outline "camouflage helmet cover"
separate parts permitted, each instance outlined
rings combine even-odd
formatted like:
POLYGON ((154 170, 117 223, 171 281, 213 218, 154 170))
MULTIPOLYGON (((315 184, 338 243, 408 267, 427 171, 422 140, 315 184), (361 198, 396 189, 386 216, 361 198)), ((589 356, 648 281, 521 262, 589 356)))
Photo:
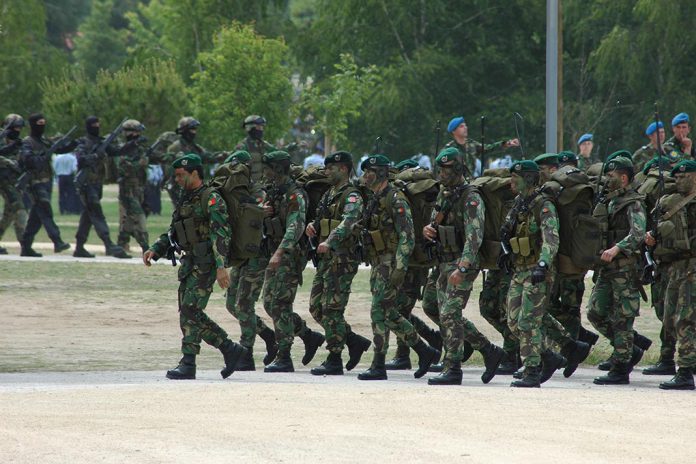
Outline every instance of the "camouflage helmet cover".
POLYGON ((124 130, 131 131, 137 131, 141 132, 145 130, 145 126, 140 122, 137 120, 131 119, 124 121, 123 126, 122 126, 124 130))
POLYGON ((18 128, 24 127, 25 123, 23 117, 17 114, 12 113, 7 115, 4 121, 4 125, 8 126, 8 128, 15 128, 20 127, 18 128))
POLYGON ((250 115, 245 118, 244 122, 242 127, 248 132, 256 125, 266 125, 266 119, 259 115, 250 115))
POLYGON ((181 131, 188 129, 192 129, 197 127, 200 126, 200 122, 194 118, 190 116, 185 116, 180 119, 178 123, 178 130, 181 131))

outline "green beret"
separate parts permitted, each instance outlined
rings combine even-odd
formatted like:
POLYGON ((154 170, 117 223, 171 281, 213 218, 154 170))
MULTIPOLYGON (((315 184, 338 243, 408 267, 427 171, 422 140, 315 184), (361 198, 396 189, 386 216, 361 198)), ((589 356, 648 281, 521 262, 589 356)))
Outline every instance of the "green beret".
POLYGON ((382 154, 374 154, 369 156, 362 162, 360 166, 361 170, 365 171, 365 170, 370 168, 382 166, 386 166, 386 167, 390 166, 391 162, 388 157, 382 154))
POLYGON ((243 163, 245 163, 251 160, 251 156, 247 151, 243 150, 239 150, 237 151, 236 151, 226 158, 225 163, 228 163, 233 161, 237 161, 243 163))
POLYGON ((328 165, 334 163, 348 163, 352 165, 353 161, 353 158, 351 153, 344 151, 338 151, 326 157, 323 164, 328 165))
POLYGON ((558 158, 559 164, 577 163, 578 159, 576 154, 570 151, 562 151, 558 154, 558 158))
POLYGON ((285 151, 278 150, 280 151, 275 151, 265 154, 262 159, 262 163, 264 164, 290 160, 290 155, 285 151))
POLYGON ((521 174, 527 172, 534 172, 538 173, 540 170, 538 166, 534 161, 530 160, 522 160, 514 162, 510 168, 510 172, 514 174, 521 174))
POLYGON ((543 165, 555 165, 559 164, 558 154, 554 153, 545 153, 536 157, 534 160, 535 163, 540 166, 543 165))
POLYGON ((678 173, 689 173, 696 172, 696 161, 692 160, 684 160, 680 162, 672 169, 671 174, 673 176, 678 173))
POLYGON ((418 162, 412 159, 407 159, 398 163, 395 167, 400 171, 411 168, 414 168, 419 166, 418 162))
POLYGON ((179 157, 172 163, 172 167, 175 169, 187 167, 193 167, 202 166, 202 161, 199 155, 192 153, 190 153, 179 157))
POLYGON ((663 157, 656 156, 645 164, 642 172, 647 175, 651 168, 658 167, 658 163, 660 163, 663 169, 671 169, 671 167, 669 159, 663 156, 663 157))
POLYGON ((457 158, 461 156, 460 152, 457 148, 453 147, 449 147, 442 150, 437 156, 435 161, 437 165, 441 165, 448 162, 456 160, 457 158))
POLYGON ((633 164, 631 158, 619 155, 610 160, 605 163, 604 174, 616 170, 626 170, 633 171, 633 164))
POLYGON ((615 152, 608 156, 605 162, 606 163, 610 162, 612 160, 618 157, 622 157, 627 158, 632 161, 632 153, 627 150, 620 150, 615 152))

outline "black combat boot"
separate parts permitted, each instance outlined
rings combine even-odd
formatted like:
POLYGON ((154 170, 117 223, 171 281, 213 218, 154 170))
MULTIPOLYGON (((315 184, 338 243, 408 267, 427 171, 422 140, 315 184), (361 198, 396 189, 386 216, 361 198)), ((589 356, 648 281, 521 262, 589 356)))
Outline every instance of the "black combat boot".
POLYGON ((73 257, 86 258, 95 258, 95 255, 90 253, 84 248, 84 244, 82 243, 77 243, 75 249, 73 253, 73 257))
POLYGON ((270 364, 275 358, 277 354, 278 350, 278 346, 275 337, 274 331, 269 328, 265 328, 258 334, 260 338, 265 342, 266 348, 267 353, 263 360, 264 365, 270 364))
POLYGON ((538 366, 525 366, 524 369, 524 373, 522 378, 511 383, 511 387, 524 388, 539 388, 541 383, 541 368, 538 366))
POLYGON ((294 368, 292 360, 289 352, 285 353, 278 353, 278 354, 273 362, 264 368, 264 372, 269 373, 289 373, 294 372, 294 368))
POLYGON ((450 367, 444 369, 438 376, 428 379, 428 385, 461 385, 462 383, 463 373, 461 367, 461 362, 458 361, 452 362, 450 367))
POLYGON ((567 364, 563 371, 564 378, 569 378, 575 371, 579 365, 581 363, 586 359, 590 352, 591 348, 590 344, 578 340, 569 342, 561 349, 561 353, 567 360, 567 364))
POLYGON ((351 332, 347 334, 346 341, 346 345, 348 349, 349 359, 344 367, 349 371, 352 370, 360 361, 362 356, 369 348, 371 344, 370 340, 351 331, 351 332))
POLYGON ((313 375, 344 375, 342 361, 340 353, 329 352, 326 360, 318 367, 312 368, 310 372, 313 375))
POLYGON ((599 339, 599 335, 580 326, 578 337, 578 340, 588 344, 591 346, 595 345, 599 339))
POLYGON ((598 364, 597 368, 601 371, 608 371, 611 369, 612 365, 611 357, 606 360, 598 364))
POLYGON ((641 349, 641 350, 646 351, 649 349, 652 344, 652 341, 648 338, 640 334, 636 331, 634 331, 634 345, 641 349))
POLYGON ((396 353, 393 359, 387 362, 385 365, 386 370, 409 370, 413 367, 410 358, 410 349, 408 345, 404 345, 398 344, 397 347, 396 353))
POLYGON ((464 340, 463 344, 462 357, 462 361, 461 359, 462 364, 465 363, 469 360, 472 355, 474 350, 470 343, 464 340))
POLYGON ((519 367, 517 359, 517 354, 514 352, 505 352, 505 355, 498 368, 496 371, 496 375, 511 375, 515 373, 519 367))
POLYGON ((219 348, 224 358, 225 366, 220 372, 223 379, 228 378, 234 371, 238 360, 248 352, 243 346, 228 339, 227 338, 219 348))
POLYGON ((542 366, 540 377, 540 382, 544 383, 551 378, 555 371, 562 367, 566 364, 566 359, 561 355, 557 353, 550 350, 546 350, 541 354, 542 366))
POLYGON ((673 359, 660 358, 657 364, 641 370, 644 375, 676 375, 676 367, 675 363, 673 359))
POLYGON ((611 369, 605 376, 598 377, 594 379, 593 383, 599 385, 624 385, 629 384, 629 380, 630 364, 614 362, 611 369))
POLYGON ((425 325, 418 333, 429 345, 438 350, 441 351, 443 346, 443 342, 440 331, 432 329, 426 326, 425 325))
POLYGON ((419 339, 419 341, 412 347, 419 357, 418 363, 419 367, 414 374, 415 379, 423 377, 433 363, 438 363, 440 356, 440 351, 426 344, 423 340, 419 339))
POLYGON ((4 247, 0 246, 0 255, 6 255, 8 254, 8 250, 4 247))
POLYGON ((434 373, 438 373, 443 371, 444 369, 444 364, 443 362, 439 362, 439 363, 431 365, 428 370, 428 372, 434 373))
POLYGON ((317 350, 322 345, 325 340, 325 336, 308 328, 306 334, 300 337, 304 343, 305 347, 305 353, 302 359, 302 364, 306 365, 312 360, 315 355, 317 350))
POLYGON ((54 242, 54 252, 57 253, 67 250, 71 247, 71 245, 59 239, 57 242, 54 242))
POLYGON ((482 382, 485 384, 489 383, 496 374, 496 372, 501 362, 505 357, 505 353, 503 349, 489 342, 485 347, 479 350, 483 357, 485 368, 485 370, 481 377, 482 382))
POLYGON ((644 350, 641 349, 641 348, 634 344, 632 350, 632 354, 631 359, 629 365, 629 374, 633 369, 633 367, 637 365, 640 361, 642 358, 644 354, 644 350))
POLYGON ((24 242, 20 241, 21 250, 20 252, 20 256, 27 257, 40 257, 44 256, 42 254, 35 251, 32 247, 32 243, 30 242, 24 242))
POLYGON ((253 349, 249 347, 244 347, 247 351, 242 355, 240 356, 234 368, 234 371, 255 371, 255 364, 253 356, 253 349))
POLYGON ((691 369, 680 367, 673 378, 669 381, 661 383, 659 386, 660 389, 671 390, 694 390, 695 386, 693 376, 693 370, 691 369))
POLYGON ((373 359, 371 366, 369 369, 359 374, 358 377, 359 380, 387 380, 387 372, 385 368, 385 355, 380 353, 375 353, 373 359))
POLYGON ((522 379, 524 376, 525 366, 523 365, 521 365, 519 369, 512 374, 512 377, 516 379, 522 379))
POLYGON ((130 259, 133 257, 127 253, 123 248, 110 242, 105 242, 105 254, 108 256, 112 256, 116 258, 123 259, 130 259))
POLYGON ((179 380, 188 380, 195 379, 196 373, 195 355, 191 354, 184 354, 177 367, 173 369, 167 371, 166 376, 168 379, 179 380))

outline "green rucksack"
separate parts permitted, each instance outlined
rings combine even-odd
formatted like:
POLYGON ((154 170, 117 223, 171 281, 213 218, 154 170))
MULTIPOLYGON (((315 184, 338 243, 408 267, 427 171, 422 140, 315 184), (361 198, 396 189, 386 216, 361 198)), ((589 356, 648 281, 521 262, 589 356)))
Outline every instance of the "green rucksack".
POLYGON ((497 261, 501 250, 500 233, 502 226, 509 211, 514 203, 515 196, 511 189, 511 175, 509 169, 488 169, 483 172, 483 176, 477 178, 472 181, 472 185, 477 188, 483 200, 485 208, 484 237, 479 253, 481 269, 497 269, 497 261))
MULTIPOLYGON (((432 171, 421 168, 410 168, 396 174, 393 186, 404 193, 411 209, 414 228, 415 246, 409 261, 409 266, 430 268, 437 264, 436 256, 429 257, 427 251, 427 242, 422 233, 424 227, 431 223, 431 218, 439 191, 440 185, 432 171)), ((389 201, 393 198, 390 194, 389 201)))
POLYGON ((593 204, 595 193, 594 187, 589 176, 580 169, 572 166, 567 166, 553 173, 550 180, 542 188, 543 192, 552 196, 556 204, 560 227, 559 234, 558 268, 561 273, 568 274, 584 274, 596 264, 605 245, 605 225, 601 219, 593 215, 593 204))
POLYGON ((323 166, 313 165, 304 170, 299 166, 292 166, 290 176, 295 180, 296 184, 306 192, 307 199, 306 224, 311 223, 315 218, 320 201, 326 191, 330 189, 331 185, 323 166))
MULTIPOLYGON (((226 163, 219 166, 215 171, 212 178, 208 182, 209 189, 214 189, 221 195, 227 204, 229 223, 232 239, 230 243, 227 266, 238 266, 243 264, 249 259, 260 256, 260 247, 262 238, 264 213, 263 209, 259 204, 262 199, 252 191, 249 168, 243 164, 236 164, 226 163)), ((202 195, 202 201, 206 201, 207 195, 202 195)))

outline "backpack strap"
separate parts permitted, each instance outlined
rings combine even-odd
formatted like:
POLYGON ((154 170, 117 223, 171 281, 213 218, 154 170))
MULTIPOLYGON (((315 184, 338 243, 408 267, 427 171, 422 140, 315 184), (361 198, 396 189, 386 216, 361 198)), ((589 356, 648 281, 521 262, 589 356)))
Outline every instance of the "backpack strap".
POLYGON ((660 219, 664 221, 668 220, 681 209, 689 203, 696 198, 696 192, 691 193, 691 194, 684 198, 678 203, 660 219))

